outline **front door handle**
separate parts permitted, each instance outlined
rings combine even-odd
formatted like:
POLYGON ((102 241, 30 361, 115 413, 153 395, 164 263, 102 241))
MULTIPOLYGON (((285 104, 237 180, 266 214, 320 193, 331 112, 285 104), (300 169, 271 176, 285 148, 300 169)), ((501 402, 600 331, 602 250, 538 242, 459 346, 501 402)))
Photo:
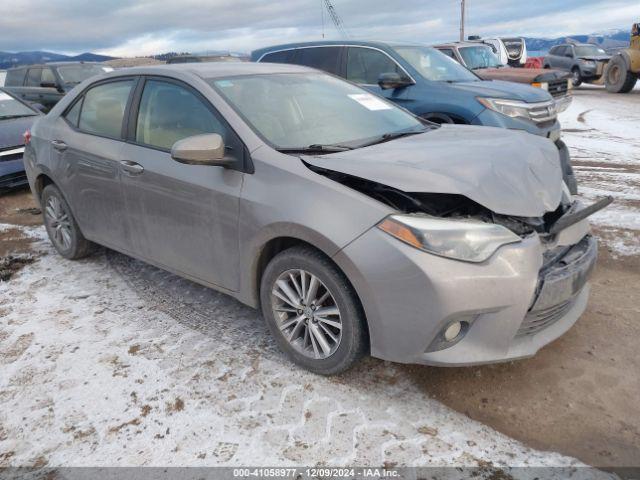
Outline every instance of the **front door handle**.
POLYGON ((67 144, 64 142, 60 140, 55 140, 51 141, 51 143, 52 147, 59 151, 63 151, 67 149, 67 144))
POLYGON ((122 169, 126 172, 132 175, 137 175, 143 173, 144 169, 143 166, 135 162, 126 160, 124 160, 120 162, 121 166, 122 169))

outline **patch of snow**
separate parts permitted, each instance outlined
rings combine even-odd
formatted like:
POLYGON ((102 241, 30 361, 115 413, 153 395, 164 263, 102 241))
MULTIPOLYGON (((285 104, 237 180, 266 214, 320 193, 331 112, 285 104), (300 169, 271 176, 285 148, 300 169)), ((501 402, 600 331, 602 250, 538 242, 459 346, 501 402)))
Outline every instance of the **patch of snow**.
POLYGON ((612 95, 603 90, 588 88, 577 91, 569 109, 560 115, 563 130, 563 138, 569 147, 579 185, 580 196, 591 201, 609 195, 616 201, 606 209, 590 217, 591 222, 600 228, 601 233, 606 230, 606 235, 602 234, 602 240, 614 253, 622 256, 640 254, 637 246, 640 241, 640 150, 640 139, 638 135, 638 110, 640 98, 636 95, 612 95))
POLYGON ((227 297, 108 250, 82 261, 63 261, 46 242, 38 243, 45 254, 0 287, 0 421, 4 434, 0 442, 0 451, 11 453, 8 464, 19 467, 45 457, 49 466, 163 466, 342 465, 346 464, 381 465, 387 460, 402 466, 476 466, 490 461, 495 466, 581 466, 579 461, 556 453, 536 451, 458 413, 430 398, 394 365, 369 359, 356 372, 340 378, 324 378, 296 368, 280 355, 257 312, 227 297))

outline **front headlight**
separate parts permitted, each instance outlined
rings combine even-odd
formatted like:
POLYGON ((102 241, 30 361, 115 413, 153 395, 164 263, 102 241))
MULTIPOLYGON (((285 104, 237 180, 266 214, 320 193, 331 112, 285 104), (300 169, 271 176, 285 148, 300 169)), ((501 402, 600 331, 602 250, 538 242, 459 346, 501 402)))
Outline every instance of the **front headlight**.
POLYGON ((596 66, 596 62, 594 61, 588 60, 584 60, 583 63, 584 66, 589 67, 594 67, 596 66))
POLYGON ((549 86, 548 82, 534 82, 530 85, 536 88, 540 88, 547 91, 549 90, 549 86))
POLYGON ((504 99, 479 97, 477 99, 481 104, 487 108, 512 118, 523 118, 538 123, 554 120, 557 116, 557 112, 554 100, 534 103, 529 103, 521 101, 504 99))
POLYGON ((501 246, 522 241, 520 237, 503 226, 494 224, 474 221, 442 219, 417 215, 391 215, 378 224, 378 228, 401 241, 421 250, 437 255, 449 258, 476 263, 485 261, 493 255, 501 246))

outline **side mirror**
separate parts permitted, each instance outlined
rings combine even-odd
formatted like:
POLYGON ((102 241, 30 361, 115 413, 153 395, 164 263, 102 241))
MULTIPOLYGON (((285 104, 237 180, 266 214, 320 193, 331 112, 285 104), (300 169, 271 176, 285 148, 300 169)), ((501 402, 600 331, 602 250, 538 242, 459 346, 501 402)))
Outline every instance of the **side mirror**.
POLYGON ((40 87, 45 88, 58 88, 57 84, 54 82, 41 82, 40 85, 40 87))
POLYGON ((31 103, 30 106, 43 113, 45 113, 46 109, 47 108, 43 105, 39 103, 31 103))
POLYGON ((223 138, 218 134, 202 134, 185 138, 176 142, 173 146, 171 152, 171 157, 178 162, 193 165, 203 165, 229 167, 235 163, 235 159, 225 157, 225 148, 223 138))
POLYGON ((567 53, 566 52, 565 57, 570 58, 574 58, 574 57, 573 53, 567 53))
POLYGON ((402 88, 414 84, 411 80, 405 77, 400 76, 399 74, 394 72, 388 73, 382 73, 379 77, 378 84, 383 90, 390 89, 402 88))

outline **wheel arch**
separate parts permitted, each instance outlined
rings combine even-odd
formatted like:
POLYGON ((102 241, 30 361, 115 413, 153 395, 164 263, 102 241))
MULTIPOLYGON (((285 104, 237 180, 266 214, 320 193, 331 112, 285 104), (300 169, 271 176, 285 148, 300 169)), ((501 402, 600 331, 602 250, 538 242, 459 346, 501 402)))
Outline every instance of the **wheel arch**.
POLYGON ((456 124, 465 125, 470 124, 467 120, 461 116, 447 112, 430 112, 419 115, 423 119, 436 123, 456 124))
POLYGON ((327 239, 325 243, 317 241, 317 232, 312 239, 301 231, 284 235, 275 235, 264 239, 255 250, 256 254, 251 257, 254 259, 245 275, 247 281, 243 282, 245 285, 239 299, 244 302, 256 308, 260 308, 260 284, 265 270, 270 261, 281 252, 296 246, 304 246, 318 251, 333 263, 344 275, 355 294, 358 303, 365 319, 367 334, 369 336, 369 324, 364 306, 362 303, 361 296, 356 285, 349 276, 345 268, 335 257, 341 249, 327 239))
POLYGON ((41 172, 36 178, 34 182, 34 186, 35 194, 39 203, 41 201, 42 193, 45 187, 51 184, 56 185, 54 181, 51 176, 44 172, 41 172))

